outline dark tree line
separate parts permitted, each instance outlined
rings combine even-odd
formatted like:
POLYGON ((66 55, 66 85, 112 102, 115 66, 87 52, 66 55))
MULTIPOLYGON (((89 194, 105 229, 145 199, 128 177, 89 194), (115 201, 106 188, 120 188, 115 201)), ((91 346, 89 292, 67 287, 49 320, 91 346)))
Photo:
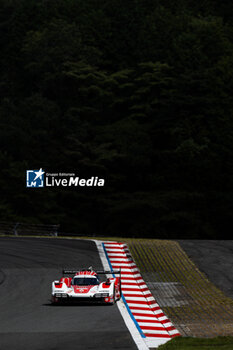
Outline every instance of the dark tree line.
POLYGON ((206 238, 224 238, 231 232, 233 220, 233 44, 233 6, 231 1, 218 2, 214 0, 199 1, 121 0, 36 0, 0 0, 0 161, 1 173, 0 220, 40 223, 60 223, 62 231, 93 234, 132 236, 206 238), (106 179, 105 188, 57 188, 25 189, 25 173, 27 169, 37 169, 41 167, 47 171, 77 172, 82 177, 98 176, 106 179))

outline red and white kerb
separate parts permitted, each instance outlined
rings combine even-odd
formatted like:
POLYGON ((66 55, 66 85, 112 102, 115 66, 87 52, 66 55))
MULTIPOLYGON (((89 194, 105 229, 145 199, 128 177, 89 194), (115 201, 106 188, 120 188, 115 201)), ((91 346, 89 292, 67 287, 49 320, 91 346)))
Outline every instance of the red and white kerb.
POLYGON ((125 243, 111 242, 104 242, 105 250, 113 269, 121 268, 121 284, 122 292, 132 314, 146 338, 168 338, 172 338, 180 335, 178 331, 164 313, 154 298, 142 277, 135 263, 130 255, 128 247, 125 243))

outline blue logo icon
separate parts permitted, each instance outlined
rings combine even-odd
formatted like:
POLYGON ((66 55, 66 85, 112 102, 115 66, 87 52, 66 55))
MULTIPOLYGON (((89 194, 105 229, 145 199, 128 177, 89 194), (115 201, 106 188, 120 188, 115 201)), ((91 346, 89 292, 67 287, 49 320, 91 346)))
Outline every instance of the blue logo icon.
POLYGON ((27 170, 26 177, 27 175, 26 183, 26 187, 32 187, 36 188, 40 187, 44 187, 44 170, 43 172, 41 167, 40 170, 27 170))

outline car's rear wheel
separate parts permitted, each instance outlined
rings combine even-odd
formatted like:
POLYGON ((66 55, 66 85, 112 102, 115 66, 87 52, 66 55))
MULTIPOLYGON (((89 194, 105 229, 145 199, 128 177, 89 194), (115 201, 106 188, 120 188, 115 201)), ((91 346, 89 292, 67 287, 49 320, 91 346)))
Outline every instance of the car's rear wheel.
POLYGON ((120 280, 119 287, 119 295, 117 299, 118 300, 122 299, 121 298, 122 293, 121 286, 121 282, 120 280))
POLYGON ((116 300, 116 294, 115 287, 114 285, 113 296, 113 300, 111 304, 113 304, 111 305, 115 304, 116 300))

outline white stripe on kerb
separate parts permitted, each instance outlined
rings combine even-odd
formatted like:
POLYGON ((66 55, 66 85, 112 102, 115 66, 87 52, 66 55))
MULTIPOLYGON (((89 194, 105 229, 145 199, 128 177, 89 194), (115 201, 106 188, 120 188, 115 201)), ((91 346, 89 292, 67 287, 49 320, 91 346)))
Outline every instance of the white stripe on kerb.
MULTIPOLYGON (((142 278, 138 269, 130 254, 126 244, 109 244, 105 243, 105 250, 108 255, 112 268, 116 268, 121 267, 121 271, 122 291, 126 301, 134 317, 142 327, 147 327, 150 329, 142 329, 143 333, 152 335, 149 337, 143 338, 145 344, 149 347, 156 347, 166 342, 171 338, 163 337, 163 335, 172 335, 171 331, 169 332, 161 322, 163 320, 165 321, 168 327, 172 322, 166 322, 166 317, 163 312, 159 307, 143 279, 142 278), (159 328, 156 331, 153 327, 159 328), (143 316, 135 316, 140 314, 143 316), (159 334, 159 338, 155 336, 159 334), (152 322, 145 322, 147 321, 154 321, 152 322), (125 254, 127 250, 128 254, 125 254)), ((179 334, 177 330, 173 330, 174 334, 179 334)))
MULTIPOLYGON (((117 306, 129 331, 138 349, 139 350, 149 350, 149 348, 140 334, 129 314, 126 307, 121 298, 121 300, 117 302, 117 306)), ((96 243, 103 266, 105 270, 109 270, 109 266, 101 241, 95 241, 97 240, 93 241, 96 243)))

